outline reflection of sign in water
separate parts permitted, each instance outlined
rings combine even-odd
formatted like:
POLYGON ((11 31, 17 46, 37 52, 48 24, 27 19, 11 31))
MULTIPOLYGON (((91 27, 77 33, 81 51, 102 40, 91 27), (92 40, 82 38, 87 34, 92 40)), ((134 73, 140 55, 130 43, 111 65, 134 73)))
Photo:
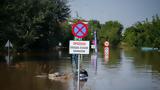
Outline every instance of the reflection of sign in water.
POLYGON ((70 41, 69 46, 69 53, 72 54, 89 54, 89 41, 70 41))
POLYGON ((59 49, 58 54, 59 58, 63 57, 62 56, 62 51, 60 50, 59 49))
POLYGON ((72 61, 72 65, 75 70, 74 69, 74 73, 78 68, 78 54, 72 54, 72 58, 71 56, 72 61))
POLYGON ((98 59, 97 54, 96 55, 95 53, 91 55, 91 63, 93 64, 95 72, 96 75, 97 73, 97 57, 98 59))
POLYGON ((12 61, 13 57, 11 56, 7 56, 9 55, 5 56, 6 61, 7 65, 10 65, 12 61))

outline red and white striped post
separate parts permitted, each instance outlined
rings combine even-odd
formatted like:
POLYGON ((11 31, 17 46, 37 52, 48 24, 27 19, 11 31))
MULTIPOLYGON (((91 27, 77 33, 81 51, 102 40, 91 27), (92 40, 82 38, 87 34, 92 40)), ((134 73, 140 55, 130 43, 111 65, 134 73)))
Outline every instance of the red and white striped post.
POLYGON ((107 61, 108 61, 110 57, 110 52, 109 43, 110 42, 106 41, 104 43, 104 60, 107 61))

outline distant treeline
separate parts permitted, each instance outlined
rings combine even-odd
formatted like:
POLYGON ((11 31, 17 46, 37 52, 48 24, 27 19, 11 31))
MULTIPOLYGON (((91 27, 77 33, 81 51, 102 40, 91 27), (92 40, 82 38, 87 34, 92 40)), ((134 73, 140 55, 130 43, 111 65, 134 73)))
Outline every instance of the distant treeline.
POLYGON ((89 24, 88 22, 89 28, 89 32, 86 38, 84 39, 92 41, 94 38, 94 34, 93 36, 94 31, 97 31, 98 44, 101 45, 105 44, 104 43, 104 41, 109 41, 111 47, 116 47, 122 44, 122 43, 126 46, 139 48, 142 47, 146 47, 159 48, 160 50, 160 17, 157 15, 156 15, 151 18, 153 19, 149 21, 148 19, 142 22, 138 22, 131 26, 125 29, 124 29, 122 24, 120 22, 116 21, 108 21, 104 23, 106 24, 99 24, 101 23, 97 20, 89 20, 89 24), (123 34, 122 32, 123 30, 123 34))
MULTIPOLYGON (((70 15, 70 9, 67 3, 68 3, 67 0, 1 0, 0 3, 0 50, 3 50, 6 43, 8 39, 9 40, 13 43, 14 50, 17 51, 34 50, 54 48, 61 42, 63 47, 68 47, 69 40, 73 39, 73 36, 71 32, 71 26, 68 22, 70 15)), ((160 48, 160 19, 158 15, 155 16, 154 15, 151 21, 150 20, 149 22, 147 18, 144 22, 138 22, 134 25, 125 29, 123 34, 122 35, 123 26, 120 22, 116 21, 108 21, 104 24, 99 24, 101 23, 97 20, 89 20, 88 27, 89 27, 89 31, 88 35, 83 39, 92 41, 94 36, 94 31, 97 31, 98 44, 102 46, 104 41, 109 41, 111 46, 115 47, 121 44, 119 43, 123 41, 126 45, 134 47, 144 47, 142 46, 160 48)), ((79 20, 83 20, 82 21, 84 20, 79 18, 71 21, 76 22, 79 20)))
POLYGON ((123 38, 123 41, 127 43, 129 46, 140 47, 148 47, 159 48, 160 50, 160 18, 157 14, 156 16, 153 16, 151 22, 150 20, 149 22, 147 18, 146 20, 142 22, 138 22, 134 25, 130 27, 128 27, 125 31, 123 38))

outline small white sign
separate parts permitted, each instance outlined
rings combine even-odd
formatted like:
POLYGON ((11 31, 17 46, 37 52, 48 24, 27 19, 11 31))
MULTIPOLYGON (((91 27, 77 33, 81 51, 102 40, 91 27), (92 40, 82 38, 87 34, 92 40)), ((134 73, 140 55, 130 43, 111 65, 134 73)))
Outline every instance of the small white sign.
POLYGON ((5 43, 5 47, 13 47, 12 43, 8 40, 6 44, 5 43))
POLYGON ((109 42, 107 41, 105 41, 104 44, 104 46, 108 47, 109 46, 109 42))
POLYGON ((95 45, 91 45, 91 48, 94 49, 95 49, 95 45))
POLYGON ((72 39, 69 43, 69 54, 89 54, 89 41, 72 41, 72 39))

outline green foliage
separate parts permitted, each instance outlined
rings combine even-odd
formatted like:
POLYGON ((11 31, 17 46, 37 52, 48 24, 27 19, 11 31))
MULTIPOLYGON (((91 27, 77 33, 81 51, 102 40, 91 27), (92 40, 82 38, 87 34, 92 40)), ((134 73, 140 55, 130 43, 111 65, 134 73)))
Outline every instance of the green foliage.
POLYGON ((101 30, 98 32, 100 39, 100 43, 101 45, 105 42, 103 41, 109 41, 111 46, 116 46, 120 43, 122 35, 121 34, 123 27, 118 21, 109 21, 107 22, 101 26, 101 30))
POLYGON ((0 41, 1 41, 3 45, 8 39, 13 42, 14 46, 14 48, 23 50, 27 50, 35 48, 47 48, 52 47, 57 45, 59 40, 62 39, 59 37, 62 37, 60 25, 61 21, 62 22, 68 18, 70 11, 69 7, 67 6, 67 2, 64 0, 2 0, 0 4, 0 41))
POLYGON ((65 22, 62 24, 61 25, 63 31, 61 32, 63 36, 64 37, 60 37, 61 39, 60 43, 61 42, 63 43, 61 44, 65 47, 69 47, 69 41, 74 39, 74 36, 72 34, 72 30, 71 26, 67 20, 66 22, 65 22))
POLYGON ((94 31, 99 31, 101 27, 100 22, 97 20, 89 20, 88 25, 88 30, 89 28, 88 33, 88 34, 86 38, 88 40, 93 40, 94 36, 94 31))
POLYGON ((153 47, 160 48, 160 20, 158 16, 157 14, 155 17, 154 15, 151 22, 147 21, 149 20, 147 19, 143 22, 138 22, 133 26, 126 29, 124 34, 123 41, 127 43, 128 45, 138 47, 144 47, 142 46, 149 47, 153 47))
POLYGON ((134 42, 136 41, 136 37, 133 37, 137 35, 136 34, 134 31, 136 31, 134 27, 129 27, 128 29, 127 27, 125 34, 124 32, 124 37, 122 38, 126 38, 123 40, 128 41, 128 44, 132 46, 133 44, 135 47, 135 43, 134 42))

